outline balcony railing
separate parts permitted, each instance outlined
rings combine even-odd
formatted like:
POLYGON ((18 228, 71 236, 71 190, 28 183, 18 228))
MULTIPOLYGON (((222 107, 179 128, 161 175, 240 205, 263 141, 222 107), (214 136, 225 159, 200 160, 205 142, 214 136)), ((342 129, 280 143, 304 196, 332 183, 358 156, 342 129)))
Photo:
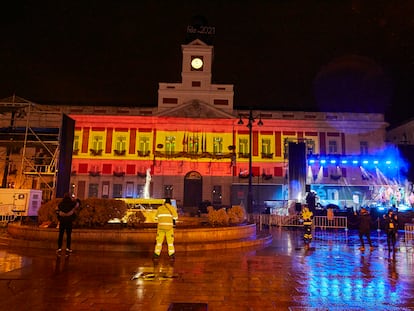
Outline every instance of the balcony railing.
POLYGON ((272 159, 273 157, 273 153, 262 153, 261 155, 263 159, 272 159))
POLYGON ((147 151, 142 151, 138 150, 137 152, 138 156, 143 157, 148 157, 150 155, 150 151, 149 150, 147 151))
POLYGON ((126 150, 114 150, 114 154, 117 156, 124 156, 126 154, 126 150))
POLYGON ((92 149, 90 149, 90 154, 94 156, 101 156, 103 151, 102 149, 98 150, 92 149))
POLYGON ((197 159, 201 158, 222 159, 230 159, 233 157, 234 153, 217 153, 203 152, 199 153, 193 152, 169 152, 155 151, 154 155, 155 157, 172 158, 184 158, 197 159))

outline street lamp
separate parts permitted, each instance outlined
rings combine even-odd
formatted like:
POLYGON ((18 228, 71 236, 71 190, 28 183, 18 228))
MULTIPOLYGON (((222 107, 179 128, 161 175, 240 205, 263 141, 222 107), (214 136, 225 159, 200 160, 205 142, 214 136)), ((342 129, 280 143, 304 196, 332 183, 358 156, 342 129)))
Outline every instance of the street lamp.
MULTIPOLYGON (((252 129, 255 122, 255 119, 253 115, 253 111, 251 109, 249 112, 247 127, 249 128, 249 159, 248 180, 248 185, 247 206, 247 213, 249 214, 253 213, 253 206, 252 179, 252 151, 253 147, 252 142, 252 129)), ((257 123, 258 126, 262 126, 263 124, 260 113, 259 115, 259 120, 257 123)), ((244 123, 242 119, 242 116, 240 114, 239 118, 238 125, 243 125, 244 123)))

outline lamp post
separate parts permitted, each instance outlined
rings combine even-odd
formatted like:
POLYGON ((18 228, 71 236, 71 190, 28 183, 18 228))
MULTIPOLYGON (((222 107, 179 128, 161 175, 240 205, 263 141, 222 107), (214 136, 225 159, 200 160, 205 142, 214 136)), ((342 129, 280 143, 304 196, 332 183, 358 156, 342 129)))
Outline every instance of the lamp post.
MULTIPOLYGON (((249 113, 247 126, 249 130, 249 158, 248 179, 248 184, 247 205, 247 213, 249 214, 253 213, 253 201, 252 180, 252 151, 253 147, 252 138, 252 129, 255 122, 255 119, 253 115, 253 111, 251 110, 250 109, 249 113)), ((261 121, 261 116, 259 113, 259 120, 257 123, 258 127, 263 125, 262 119, 261 121)), ((239 116, 239 120, 238 123, 239 125, 243 125, 244 123, 241 116, 239 116)))

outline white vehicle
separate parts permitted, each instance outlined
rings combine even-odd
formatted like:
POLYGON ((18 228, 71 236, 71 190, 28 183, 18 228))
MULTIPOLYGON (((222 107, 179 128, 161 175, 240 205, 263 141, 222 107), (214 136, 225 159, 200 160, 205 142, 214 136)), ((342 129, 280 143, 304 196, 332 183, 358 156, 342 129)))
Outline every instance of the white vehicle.
POLYGON ((5 188, 0 190, 0 215, 2 219, 12 219, 11 215, 12 216, 38 216, 38 211, 41 205, 42 199, 42 190, 24 189, 17 189, 5 188))

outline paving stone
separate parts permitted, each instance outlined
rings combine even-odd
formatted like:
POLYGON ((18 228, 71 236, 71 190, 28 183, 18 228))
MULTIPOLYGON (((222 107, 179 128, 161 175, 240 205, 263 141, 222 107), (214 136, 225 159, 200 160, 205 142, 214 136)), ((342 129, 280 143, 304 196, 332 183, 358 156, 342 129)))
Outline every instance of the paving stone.
POLYGON ((372 237, 375 247, 374 251, 366 250, 362 253, 359 249, 359 239, 355 231, 315 231, 311 249, 307 251, 303 248, 300 230, 286 230, 278 228, 269 228, 274 240, 268 247, 261 249, 235 249, 228 251, 191 252, 178 254, 172 265, 166 256, 162 256, 158 265, 153 265, 150 253, 114 253, 106 251, 76 251, 69 257, 56 258, 54 250, 0 247, 0 297, 4 306, 12 306, 16 310, 146 310, 165 311, 172 308, 197 306, 207 306, 207 311, 246 310, 334 310, 414 310, 414 283, 412 279, 414 272, 414 253, 411 245, 402 240, 404 234, 399 234, 399 250, 394 256, 387 254, 385 233, 372 232, 372 237))

